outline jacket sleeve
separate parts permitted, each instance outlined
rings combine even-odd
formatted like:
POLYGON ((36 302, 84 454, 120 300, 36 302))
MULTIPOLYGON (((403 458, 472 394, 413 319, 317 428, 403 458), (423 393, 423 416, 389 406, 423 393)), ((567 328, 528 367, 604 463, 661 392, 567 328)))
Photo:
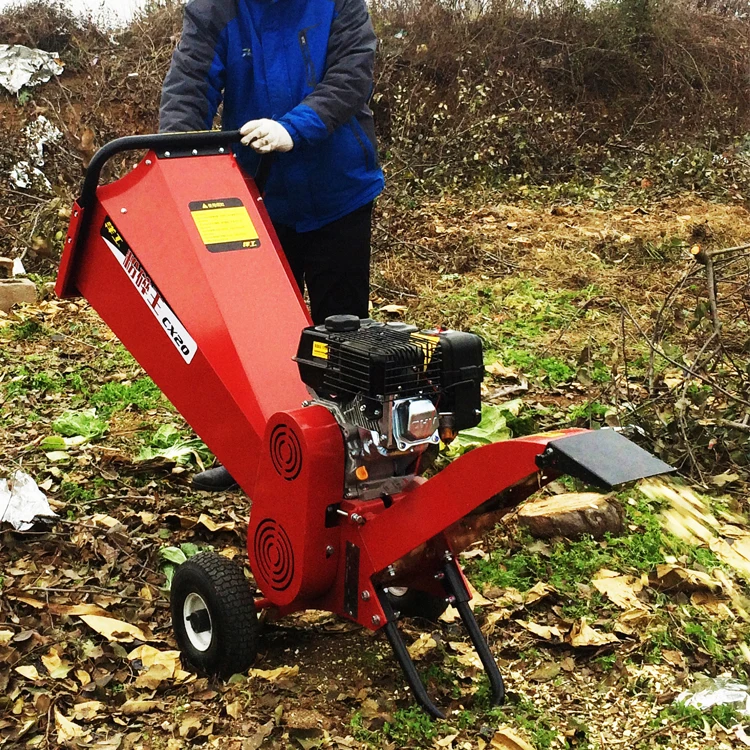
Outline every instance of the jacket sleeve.
POLYGON ((303 101, 279 120, 286 127, 296 144, 300 143, 311 145, 321 141, 361 110, 371 96, 377 40, 364 0, 336 0, 336 13, 331 28, 327 52, 326 69, 321 81, 303 101))
POLYGON ((179 132, 211 129, 215 115, 221 102, 225 81, 225 31, 229 3, 222 3, 215 0, 193 0, 186 5, 182 36, 174 53, 169 71, 163 85, 160 110, 160 132, 179 132))

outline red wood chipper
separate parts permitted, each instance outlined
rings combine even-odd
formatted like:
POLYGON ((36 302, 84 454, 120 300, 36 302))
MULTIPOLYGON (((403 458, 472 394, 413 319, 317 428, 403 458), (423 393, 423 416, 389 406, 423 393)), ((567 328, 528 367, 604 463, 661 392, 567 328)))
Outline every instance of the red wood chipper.
POLYGON ((204 672, 224 676, 247 669, 255 656, 258 636, 257 609, 271 608, 280 616, 309 608, 330 611, 372 630, 384 630, 417 701, 434 717, 443 716, 427 694, 397 626, 400 616, 437 616, 450 603, 456 607, 489 678, 493 702, 504 700, 501 674, 469 606, 470 594, 455 555, 502 515, 557 476, 568 474, 606 488, 667 471, 671 468, 614 431, 569 430, 514 439, 473 449, 428 480, 422 476, 434 460, 440 443, 481 421, 480 387, 484 374, 481 340, 472 334, 337 316, 313 328, 253 180, 244 177, 232 154, 241 137, 236 131, 125 137, 109 144, 94 156, 73 212, 56 290, 62 298, 84 296, 252 499, 246 549, 261 598, 257 600, 238 565, 213 553, 202 553, 178 568, 172 586, 172 614, 176 637, 187 661, 204 672), (102 169, 113 156, 138 149, 149 152, 131 173, 108 185, 99 186, 102 169))

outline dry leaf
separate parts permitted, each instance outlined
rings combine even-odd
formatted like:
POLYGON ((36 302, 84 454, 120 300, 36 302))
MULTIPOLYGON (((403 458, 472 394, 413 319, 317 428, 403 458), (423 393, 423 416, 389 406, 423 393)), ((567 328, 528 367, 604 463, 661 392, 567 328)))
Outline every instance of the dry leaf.
POLYGON ((392 314, 399 314, 407 311, 408 307, 401 305, 391 304, 380 308, 380 311, 392 314))
POLYGON ((534 746, 521 737, 508 727, 503 727, 497 731, 489 746, 495 750, 535 750, 534 746))
POLYGON ((548 626, 522 620, 517 620, 518 624, 533 634, 546 640, 562 642, 566 631, 561 630, 561 628, 557 626, 548 626))
POLYGON ((713 615, 718 616, 725 613, 727 608, 723 600, 719 599, 715 594, 705 591, 696 591, 691 596, 691 602, 694 606, 703 608, 713 615))
POLYGON ((65 679, 74 667, 69 662, 61 660, 58 651, 53 647, 47 654, 42 656, 41 660, 52 679, 65 679))
POLYGON ((57 738, 58 745, 68 746, 72 746, 73 743, 78 744, 79 740, 88 739, 89 735, 84 728, 68 719, 55 707, 55 723, 58 731, 57 738))
POLYGON ((489 365, 485 368, 487 373, 497 378, 519 380, 519 373, 514 369, 504 366, 501 362, 496 362, 489 365))
POLYGON ((615 632, 625 635, 632 635, 636 630, 645 625, 651 620, 650 615, 646 610, 640 609, 633 609, 625 612, 619 617, 613 628, 615 632))
POLYGON ((234 531, 237 525, 233 521, 221 523, 217 523, 205 514, 200 514, 197 524, 205 527, 208 531, 216 533, 222 531, 234 531))
POLYGON ((745 731, 742 724, 738 724, 735 728, 735 735, 740 742, 744 745, 750 747, 750 738, 745 731))
POLYGON ((646 609, 646 605, 636 595, 642 590, 643 586, 639 578, 633 576, 621 575, 603 569, 598 572, 591 585, 604 595, 617 606, 624 610, 639 609, 646 609))
POLYGON ((363 700, 361 704, 360 711, 362 716, 367 719, 372 719, 380 717, 384 715, 384 713, 380 705, 375 699, 368 698, 363 700))
POLYGON ((561 669, 566 672, 571 673, 576 670, 576 665, 575 660, 571 657, 565 657, 561 663, 561 669))
POLYGON ((668 663, 674 666, 681 668, 685 666, 685 662, 684 655, 680 651, 672 650, 663 650, 661 654, 664 660, 668 663))
POLYGON ((99 701, 86 701, 73 706, 73 719, 79 721, 89 721, 95 718, 106 709, 106 705, 99 701))
POLYGON ((472 610, 477 606, 489 606, 493 604, 493 602, 487 599, 474 588, 471 583, 467 581, 467 586, 469 594, 471 598, 469 603, 472 610))
POLYGON ((428 633, 422 633, 408 648, 408 652, 413 660, 420 660, 429 652, 436 648, 437 644, 434 638, 428 633))
POLYGON ((142 700, 132 699, 125 702, 120 709, 124 715, 136 715, 151 712, 158 709, 163 704, 159 701, 153 700, 142 700))
POLYGON ((447 748, 452 747, 454 740, 458 737, 458 733, 454 733, 456 734, 448 735, 438 740, 435 740, 435 746, 442 748, 447 748))
POLYGON ((121 522, 114 518, 105 514, 98 513, 93 515, 91 519, 96 525, 100 526, 109 530, 113 529, 121 524, 121 522))
POLYGON ((457 609, 450 604, 439 618, 439 622, 450 623, 454 623, 460 619, 460 615, 457 609))
POLYGON ((234 719, 238 719, 241 714, 242 710, 242 705, 240 701, 234 701, 234 702, 227 704, 225 708, 227 714, 234 719))
POLYGON ((484 550, 477 548, 471 550, 467 550, 460 553, 460 558, 468 560, 478 558, 484 560, 489 559, 489 556, 484 550))
POLYGON ((16 667, 15 671, 28 679, 35 681, 40 679, 37 669, 33 665, 24 666, 16 667))
POLYGON ((560 664, 549 662, 551 663, 544 664, 534 671, 528 678, 529 680, 537 682, 546 682, 558 676, 562 668, 560 664))
POLYGON ((137 688, 152 690, 156 690, 160 685, 164 681, 172 678, 174 674, 174 669, 170 670, 166 665, 156 664, 137 677, 135 684, 137 688))
POLYGON ((113 618, 90 615, 84 615, 80 617, 86 624, 109 641, 124 642, 131 642, 134 640, 147 641, 149 639, 140 628, 128 623, 113 618))
POLYGON ((198 714, 186 714, 180 724, 179 733, 182 738, 187 738, 194 737, 200 730, 202 726, 201 719, 198 714))
MULTIPOLYGON (((120 750, 123 742, 123 734, 116 734, 107 739, 98 741, 91 745, 89 745, 90 750, 120 750)), ((167 749, 172 750, 168 743, 167 749)))
POLYGON ((0 647, 5 647, 9 645, 14 635, 14 631, 4 630, 0 630, 0 647))
POLYGON ((94 604, 66 605, 62 605, 50 604, 47 609, 53 614, 58 615, 76 616, 89 615, 105 617, 110 617, 110 614, 105 610, 94 604))
POLYGON ((490 612, 487 616, 483 627, 481 628, 486 635, 491 635, 494 633, 498 623, 506 621, 510 618, 511 614, 509 610, 505 609, 493 612, 490 612))
POLYGON ((82 687, 86 686, 92 682, 91 675, 87 671, 80 669, 75 670, 75 675, 82 687))
POLYGON ((6 599, 17 601, 28 605, 35 609, 41 610, 42 609, 46 609, 47 605, 43 602, 33 598, 24 596, 17 596, 8 594, 6 599))
POLYGON ((243 750, 258 750, 264 742, 267 737, 271 734, 274 728, 275 724, 274 720, 269 720, 265 725, 261 726, 257 733, 244 741, 242 746, 243 750))
POLYGON ((464 666, 480 670, 484 668, 480 659, 476 651, 471 645, 461 642, 450 642, 449 647, 458 654, 456 658, 459 663, 464 666))
POLYGON ((524 594, 524 603, 529 606, 545 598, 555 591, 554 587, 541 581, 529 590, 529 591, 524 594))
POLYGON ((672 564, 657 565, 656 578, 651 584, 660 590, 681 591, 694 591, 702 589, 712 591, 721 590, 721 584, 709 575, 702 572, 688 569, 672 564))
POLYGON ((277 681, 280 679, 289 678, 297 676, 299 672, 299 666, 288 667, 284 666, 273 670, 251 669, 247 672, 250 677, 255 677, 273 682, 277 681))
POLYGON ((608 644, 619 643, 619 640, 616 635, 608 633, 604 633, 595 630, 589 626, 585 618, 583 618, 574 625, 569 635, 568 641, 574 648, 583 647, 600 647, 608 644))
POLYGON ((128 657, 130 661, 140 660, 144 668, 148 669, 154 666, 160 666, 164 667, 168 670, 170 678, 174 676, 179 667, 181 660, 180 652, 176 650, 166 651, 161 651, 149 645, 142 645, 129 653, 128 657))

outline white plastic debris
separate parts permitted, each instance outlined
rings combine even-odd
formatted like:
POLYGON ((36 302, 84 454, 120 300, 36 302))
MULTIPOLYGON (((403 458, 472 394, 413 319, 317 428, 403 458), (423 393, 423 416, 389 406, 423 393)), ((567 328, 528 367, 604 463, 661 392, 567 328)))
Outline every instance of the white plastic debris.
POLYGON ((12 273, 14 277, 25 276, 26 274, 26 270, 21 259, 19 258, 14 258, 13 264, 12 273))
POLYGON ((23 87, 31 87, 47 82, 54 76, 60 75, 64 69, 58 54, 30 48, 22 45, 9 45, 1 44, 0 49, 0 85, 12 94, 17 94, 23 87))
POLYGON ((34 524, 35 519, 45 519, 50 520, 56 518, 57 514, 53 512, 46 497, 41 491, 32 477, 21 471, 17 471, 11 480, 0 479, 0 523, 8 521, 17 531, 25 531, 31 528, 34 524))
POLYGON ((691 688, 678 695, 674 702, 698 709, 709 709, 714 706, 727 705, 733 707, 737 714, 744 716, 750 716, 750 686, 738 680, 729 673, 725 673, 715 678, 700 676, 691 688))
POLYGON ((36 166, 40 167, 44 165, 44 146, 48 144, 53 144, 60 140, 63 136, 62 132, 44 116, 40 115, 37 119, 32 122, 28 123, 24 130, 24 134, 26 138, 28 156, 36 166))
POLYGON ((32 185, 39 184, 49 191, 52 187, 50 182, 46 176, 39 168, 32 166, 29 162, 24 160, 17 163, 10 171, 10 178, 12 183, 18 188, 25 189, 32 187, 32 185))
POLYGON ((26 158, 21 160, 14 165, 10 172, 11 182, 17 187, 24 189, 39 185, 51 191, 51 184, 40 168, 44 166, 44 147, 57 142, 63 137, 62 132, 41 114, 37 119, 29 123, 24 129, 26 158))

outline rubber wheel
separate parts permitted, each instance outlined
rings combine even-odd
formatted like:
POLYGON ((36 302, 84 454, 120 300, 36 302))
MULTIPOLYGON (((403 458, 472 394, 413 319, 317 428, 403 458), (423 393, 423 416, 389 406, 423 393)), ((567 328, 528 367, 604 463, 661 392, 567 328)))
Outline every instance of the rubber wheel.
POLYGON ((403 587, 389 587, 386 594, 393 609, 400 613, 400 617, 420 618, 436 624, 448 606, 448 602, 443 598, 415 589, 403 587))
POLYGON ((213 552, 202 552, 178 567, 173 578, 171 590, 171 608, 174 633, 185 662, 202 674, 224 678, 248 670, 256 656, 259 625, 253 594, 241 568, 234 562, 213 552))

